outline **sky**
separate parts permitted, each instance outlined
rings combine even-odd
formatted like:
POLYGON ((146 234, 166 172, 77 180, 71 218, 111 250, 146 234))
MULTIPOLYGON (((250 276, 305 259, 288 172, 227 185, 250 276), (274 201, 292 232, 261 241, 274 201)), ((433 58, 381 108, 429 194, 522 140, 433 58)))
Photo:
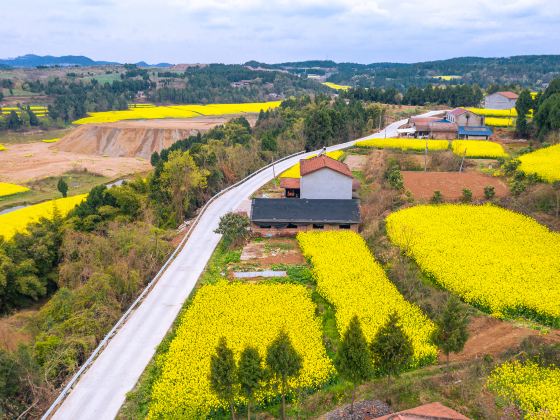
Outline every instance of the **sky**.
POLYGON ((0 17, 0 59, 31 53, 42 55, 85 55, 94 59, 123 62, 220 63, 241 63, 251 60, 273 63, 314 59, 328 59, 340 62, 418 62, 464 56, 496 57, 529 54, 560 54, 560 0, 198 0, 1 0, 0 17))

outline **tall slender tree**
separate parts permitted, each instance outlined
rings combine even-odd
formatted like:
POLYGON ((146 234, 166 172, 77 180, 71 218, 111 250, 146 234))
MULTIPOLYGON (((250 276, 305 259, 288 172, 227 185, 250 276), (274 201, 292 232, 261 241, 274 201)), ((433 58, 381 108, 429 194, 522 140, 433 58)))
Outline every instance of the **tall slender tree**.
POLYGON ((241 354, 238 367, 238 378, 241 388, 241 390, 247 399, 247 416, 248 420, 251 418, 251 407, 254 402, 254 397, 255 393, 259 388, 264 375, 264 370, 262 364, 262 359, 257 349, 253 347, 246 347, 241 354))
POLYGON ((216 348, 216 354, 211 356, 211 366, 209 378, 212 391, 221 399, 227 402, 230 408, 232 419, 235 419, 234 399, 235 391, 235 386, 237 383, 237 371, 232 349, 227 346, 227 341, 225 337, 221 337, 216 348))
POLYGON ((288 379, 298 375, 302 368, 302 358, 293 346, 289 337, 285 331, 281 330, 278 336, 270 345, 267 350, 267 354, 266 358, 267 364, 273 376, 280 381, 281 387, 282 409, 282 419, 286 419, 285 397, 288 391, 288 379))
POLYGON ((452 295, 448 300, 444 309, 437 321, 437 328, 434 337, 434 341, 441 349, 446 356, 446 364, 449 368, 449 354, 462 351, 469 335, 468 330, 469 319, 467 314, 461 307, 459 299, 452 295))
POLYGON ((410 364, 413 354, 413 348, 411 340, 404 332, 400 324, 400 319, 397 313, 393 312, 389 316, 387 323, 378 331, 370 346, 374 362, 375 369, 379 374, 388 376, 389 381, 391 377, 396 377, 410 364))
POLYGON ((358 317, 354 315, 349 324, 342 339, 337 355, 336 365, 338 372, 342 378, 352 382, 353 386, 351 408, 351 414, 354 414, 354 405, 357 385, 365 381, 371 377, 373 373, 373 366, 371 353, 368 347, 367 341, 363 333, 358 317))

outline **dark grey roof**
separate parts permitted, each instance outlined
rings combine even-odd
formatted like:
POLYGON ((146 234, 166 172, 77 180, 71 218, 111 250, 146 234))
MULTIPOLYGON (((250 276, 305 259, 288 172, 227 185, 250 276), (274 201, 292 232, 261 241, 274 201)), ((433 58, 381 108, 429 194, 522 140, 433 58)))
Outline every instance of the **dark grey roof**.
POLYGON ((305 199, 291 198, 277 199, 257 198, 252 200, 251 219, 254 222, 277 223, 343 223, 348 224, 360 222, 360 214, 358 200, 340 199, 305 199))

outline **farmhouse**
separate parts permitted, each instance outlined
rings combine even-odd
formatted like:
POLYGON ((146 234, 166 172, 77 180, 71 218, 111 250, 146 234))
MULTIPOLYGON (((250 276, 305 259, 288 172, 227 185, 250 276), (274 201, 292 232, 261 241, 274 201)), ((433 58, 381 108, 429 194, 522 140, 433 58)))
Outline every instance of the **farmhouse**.
POLYGON ((257 234, 269 236, 284 235, 292 235, 300 231, 315 229, 327 230, 340 229, 351 229, 356 230, 360 220, 359 203, 357 199, 353 199, 353 193, 359 186, 347 165, 323 154, 313 158, 300 160, 300 178, 281 178, 280 186, 285 190, 284 198, 278 199, 257 198, 252 200, 251 213, 252 231, 257 234))
POLYGON ((504 92, 497 92, 486 96, 484 100, 484 108, 491 109, 495 109, 506 110, 515 107, 518 96, 515 92, 506 91, 504 92))
POLYGON ((456 108, 446 113, 446 120, 450 122, 455 123, 459 126, 470 127, 479 127, 485 125, 485 117, 474 114, 474 113, 463 108, 456 108))
POLYGON ((445 113, 445 118, 437 117, 412 117, 404 127, 398 130, 399 134, 409 137, 450 140, 458 138, 461 139, 488 139, 492 134, 492 130, 485 125, 485 118, 463 108, 457 108, 445 113))

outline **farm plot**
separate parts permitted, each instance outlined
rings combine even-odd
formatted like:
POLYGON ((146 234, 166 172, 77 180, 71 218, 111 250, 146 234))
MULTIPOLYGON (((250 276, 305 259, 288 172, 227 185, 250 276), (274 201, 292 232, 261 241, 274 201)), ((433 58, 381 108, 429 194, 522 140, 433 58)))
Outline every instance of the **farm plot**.
POLYGON ((392 149, 406 151, 424 151, 427 143, 428 151, 441 151, 449 149, 449 141, 445 140, 429 140, 415 139, 393 138, 389 138, 387 139, 374 139, 364 140, 356 142, 357 147, 388 149, 392 149))
POLYGON ((4 197, 12 196, 13 195, 18 194, 29 191, 29 188, 15 184, 0 182, 0 199, 4 197))
POLYGON ((540 149, 530 153, 520 156, 519 159, 521 163, 518 169, 528 174, 536 174, 548 182, 560 181, 560 144, 540 149))
POLYGON ((416 260, 420 267, 439 284, 462 297, 465 301, 481 308, 498 318, 524 316, 553 326, 560 327, 560 234, 550 231, 531 218, 491 205, 449 205, 418 206, 401 210, 388 216, 386 220, 388 236, 392 242, 400 247, 416 260))
POLYGON ((52 218, 56 208, 60 215, 64 216, 70 212, 74 207, 82 202, 85 198, 87 194, 82 194, 70 197, 57 199, 19 209, 6 214, 0 215, 0 235, 9 240, 17 232, 24 232, 28 224, 38 221, 41 217, 48 218, 52 218))
POLYGON ((492 158, 507 157, 508 155, 501 144, 485 140, 454 140, 452 143, 452 149, 454 154, 471 158, 492 158))
POLYGON ((338 332, 342 335, 354 314, 359 317, 367 339, 372 340, 379 328, 383 326, 391 312, 396 311, 401 318, 403 330, 412 341, 414 348, 414 366, 430 363, 436 359, 437 349, 430 342, 430 338, 435 326, 421 311, 418 307, 406 301, 400 293, 387 277, 383 269, 374 258, 363 239, 356 233, 349 231, 331 231, 329 232, 313 232, 299 233, 297 237, 304 255, 311 261, 319 293, 335 307, 338 332))
POLYGON ((226 104, 194 105, 158 106, 140 106, 132 107, 126 110, 99 112, 90 113, 90 116, 74 121, 73 124, 81 125, 83 124, 106 123, 115 122, 125 120, 160 119, 171 118, 190 118, 200 116, 208 116, 227 115, 249 113, 257 113, 261 111, 275 108, 280 106, 281 101, 272 101, 274 102, 254 103, 226 104))
POLYGON ((551 368, 542 367, 532 362, 521 363, 517 361, 513 361, 504 364, 495 369, 488 379, 488 388, 503 398, 519 406, 524 411, 526 419, 555 419, 560 418, 560 368, 550 367, 551 368))
MULTIPOLYGON (((191 305, 182 316, 176 335, 162 361, 162 374, 153 387, 149 418, 205 418, 213 410, 223 406, 211 391, 208 379, 210 368, 210 360, 221 336, 225 337, 237 360, 244 347, 250 345, 255 346, 264 358, 267 346, 274 340, 282 328, 286 330, 294 346, 303 358, 303 368, 300 376, 291 381, 291 385, 306 389, 317 388, 329 380, 334 373, 334 368, 323 347, 320 321, 315 315, 315 307, 307 290, 303 286, 282 284, 247 284, 221 282, 215 285, 204 286, 197 293, 191 305)), ((256 398, 261 401, 276 397, 274 384, 268 383, 256 398)), ((237 403, 243 402, 243 397, 237 396, 237 403)))

